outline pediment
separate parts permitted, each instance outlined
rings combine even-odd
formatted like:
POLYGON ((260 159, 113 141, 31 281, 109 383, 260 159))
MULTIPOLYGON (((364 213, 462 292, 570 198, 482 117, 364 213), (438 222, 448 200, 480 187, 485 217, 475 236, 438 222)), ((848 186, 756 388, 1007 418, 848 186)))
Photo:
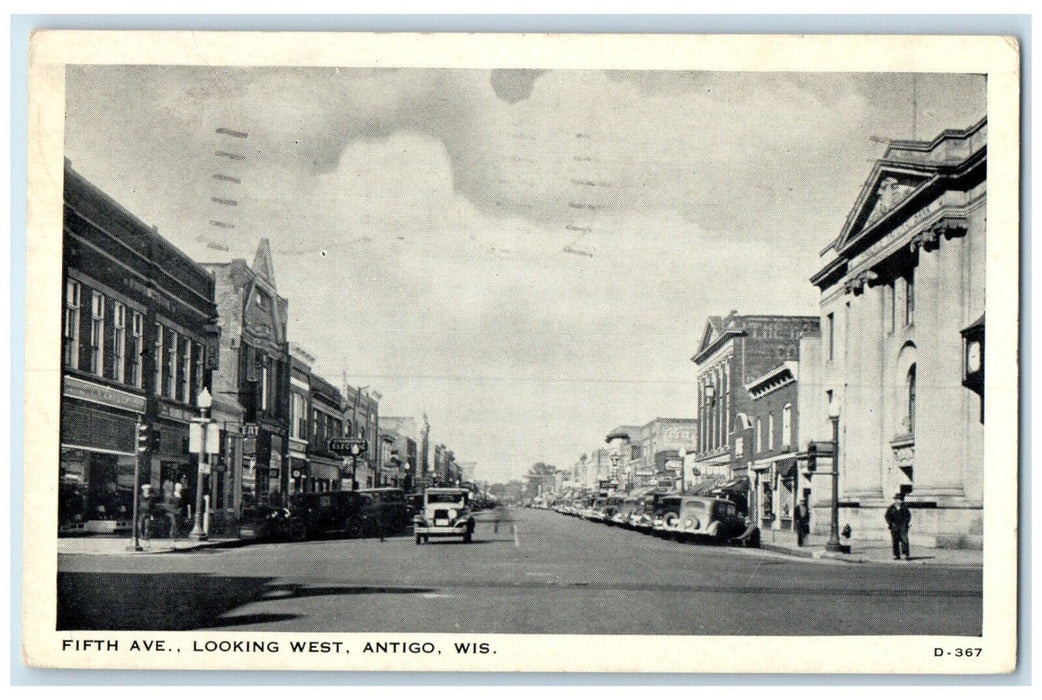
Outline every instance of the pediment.
POLYGON ((897 209, 930 179, 929 175, 904 169, 876 165, 872 175, 866 182, 855 205, 847 219, 843 232, 837 242, 836 249, 841 251, 849 242, 858 238, 862 231, 871 227, 897 209))

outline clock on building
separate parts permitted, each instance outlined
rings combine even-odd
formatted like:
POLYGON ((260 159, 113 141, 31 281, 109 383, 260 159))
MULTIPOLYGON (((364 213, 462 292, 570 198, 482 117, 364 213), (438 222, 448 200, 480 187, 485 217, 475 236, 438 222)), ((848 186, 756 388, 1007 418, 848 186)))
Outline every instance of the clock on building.
POLYGON ((983 314, 979 319, 961 331, 963 339, 963 372, 962 385, 980 396, 981 412, 981 422, 983 422, 984 365, 984 341, 985 325, 983 314))

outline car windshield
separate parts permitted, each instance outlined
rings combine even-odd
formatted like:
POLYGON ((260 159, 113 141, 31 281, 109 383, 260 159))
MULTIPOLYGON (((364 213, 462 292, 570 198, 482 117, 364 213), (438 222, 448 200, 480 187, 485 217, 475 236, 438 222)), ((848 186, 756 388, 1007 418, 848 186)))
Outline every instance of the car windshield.
POLYGON ((464 500, 464 496, 460 493, 432 493, 428 492, 426 495, 426 502, 429 504, 461 504, 464 500))
POLYGON ((679 509, 682 500, 678 498, 666 498, 661 500, 659 510, 662 512, 671 511, 675 511, 679 509))

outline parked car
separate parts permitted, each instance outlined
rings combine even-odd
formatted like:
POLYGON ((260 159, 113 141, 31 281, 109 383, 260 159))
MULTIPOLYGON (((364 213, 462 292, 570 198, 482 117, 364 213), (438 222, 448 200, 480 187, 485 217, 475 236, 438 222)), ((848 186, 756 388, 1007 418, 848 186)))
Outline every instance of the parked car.
POLYGON ((738 513, 736 503, 726 499, 707 497, 683 497, 677 508, 677 516, 667 530, 668 534, 682 541, 710 541, 716 543, 726 543, 741 537, 744 544, 758 546, 759 538, 755 526, 751 526, 747 520, 738 513))
POLYGON ((359 490, 357 493, 370 497, 378 519, 373 524, 382 526, 385 534, 398 534, 406 531, 412 522, 412 514, 409 510, 404 491, 398 488, 377 488, 359 490))
POLYGON ((371 496, 358 491, 329 491, 298 494, 291 496, 286 517, 294 523, 293 527, 286 526, 286 530, 292 535, 291 539, 303 539, 329 533, 341 533, 353 538, 371 535, 376 532, 378 512, 371 496))
POLYGON ((639 500, 635 497, 627 497, 622 500, 612 518, 613 524, 628 529, 632 527, 632 516, 637 510, 639 506, 639 500))
POLYGON ((458 488, 428 488, 424 494, 424 506, 422 511, 414 516, 414 531, 417 544, 428 542, 430 537, 461 537, 464 543, 471 543, 475 522, 470 512, 467 490, 458 488))

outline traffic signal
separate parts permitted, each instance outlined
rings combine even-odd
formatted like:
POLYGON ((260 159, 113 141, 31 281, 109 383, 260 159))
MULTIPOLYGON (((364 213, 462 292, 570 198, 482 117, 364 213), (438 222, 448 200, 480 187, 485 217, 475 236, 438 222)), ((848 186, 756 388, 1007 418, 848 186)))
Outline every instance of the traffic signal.
POLYGON ((807 444, 807 471, 811 472, 816 471, 817 450, 819 448, 815 442, 812 441, 807 444))
POLYGON ((150 449, 151 435, 150 430, 148 425, 144 423, 137 423, 136 430, 137 453, 142 453, 146 452, 150 449))

